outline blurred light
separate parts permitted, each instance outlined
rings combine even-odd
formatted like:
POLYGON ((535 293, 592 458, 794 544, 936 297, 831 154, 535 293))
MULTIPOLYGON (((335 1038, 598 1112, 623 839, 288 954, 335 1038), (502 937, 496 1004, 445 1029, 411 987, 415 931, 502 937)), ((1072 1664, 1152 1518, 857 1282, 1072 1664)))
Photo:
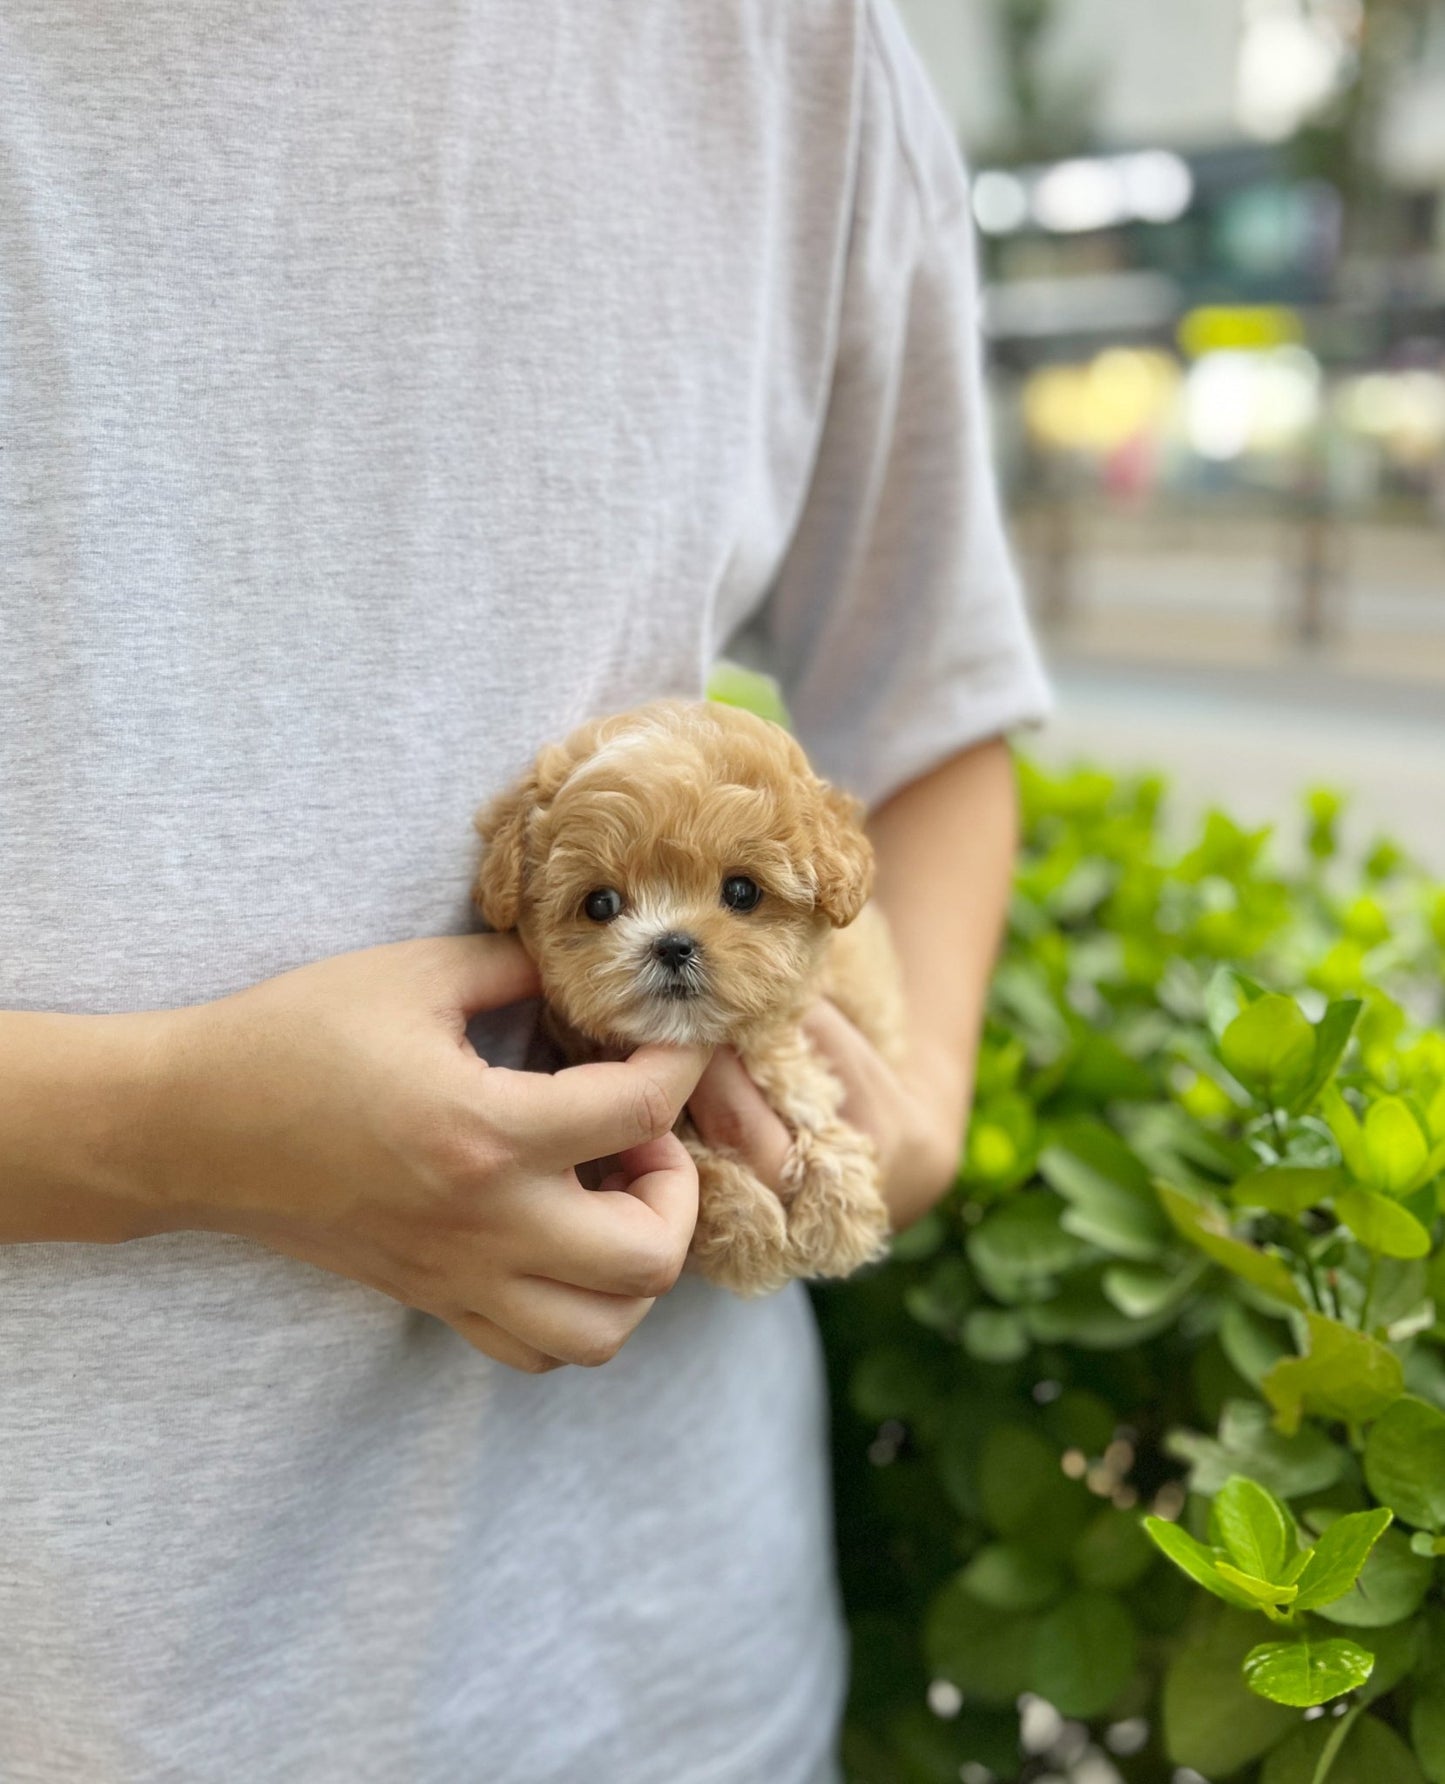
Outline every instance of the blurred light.
POLYGON ((1265 141, 1281 141, 1292 134, 1335 92, 1345 64, 1346 46, 1338 30, 1318 18, 1304 15, 1297 0, 1253 0, 1241 39, 1236 88, 1236 114, 1245 132, 1265 141))
POLYGON ((1182 157, 1168 150, 1151 150, 1124 157, 1121 167, 1126 202, 1132 215, 1140 221, 1163 223, 1174 221, 1187 211, 1194 194, 1193 174, 1182 157))
POLYGON ((1126 1757, 1139 1752, 1147 1745, 1150 1733, 1149 1723, 1141 1718, 1131 1718, 1111 1725, 1105 1732, 1105 1744, 1111 1752, 1126 1757))
POLYGON ((1043 445, 1068 450, 1108 453, 1157 431, 1174 406, 1180 383, 1180 370, 1171 356, 1160 351, 1117 347, 1106 350, 1085 365, 1057 365, 1038 369, 1026 380, 1022 396, 1024 419, 1032 435, 1043 445))
POLYGON ((957 1717, 963 1706, 963 1695, 957 1686, 948 1680, 938 1679, 930 1683, 927 1690, 927 1702, 932 1713, 940 1719, 948 1720, 957 1717))
POLYGON ((1220 352, 1203 356, 1190 370, 1187 386, 1187 432, 1191 444, 1200 456, 1220 463, 1241 457, 1249 443, 1252 372, 1249 357, 1238 353, 1220 352))
POLYGON ((1025 1693, 1019 1700, 1020 1721, 1019 1744, 1026 1754, 1045 1754, 1056 1744, 1064 1730, 1064 1718, 1056 1708, 1041 1697, 1025 1693))
POLYGON ((1007 235, 1021 228, 1027 220, 1029 208, 1027 192, 1022 181, 1013 174, 1000 170, 989 170, 978 173, 973 182, 972 201, 974 216, 980 230, 989 235, 1007 235))
POLYGON ((1352 432, 1375 441, 1400 464, 1414 468, 1437 460, 1445 453, 1445 376, 1430 370, 1420 368, 1395 372, 1377 372, 1346 380, 1339 386, 1334 409, 1341 423, 1352 432))
POLYGON ((1259 351, 1302 340, 1304 331, 1297 312, 1282 306, 1203 306, 1190 311, 1181 321, 1177 333, 1179 344, 1188 355, 1197 358, 1211 352, 1230 351, 1259 351))
POLYGON ((1315 424, 1320 416, 1322 375, 1319 363, 1307 349, 1293 344, 1267 352, 1222 351, 1204 355, 1192 366, 1187 381, 1186 430, 1190 443, 1201 456, 1222 463, 1238 458, 1248 450, 1269 451, 1295 446, 1315 424))
POLYGON ((1109 227, 1124 221, 1130 215, 1124 180, 1119 162, 1094 159, 1077 159, 1058 163, 1040 175, 1034 187, 1031 200, 1034 219, 1046 230, 1063 233, 1077 233, 1109 227))

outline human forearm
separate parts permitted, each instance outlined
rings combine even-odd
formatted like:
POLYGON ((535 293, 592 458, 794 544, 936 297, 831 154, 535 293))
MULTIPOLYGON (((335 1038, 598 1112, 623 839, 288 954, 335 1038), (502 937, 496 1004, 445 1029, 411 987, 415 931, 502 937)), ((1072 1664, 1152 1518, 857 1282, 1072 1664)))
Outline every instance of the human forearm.
POLYGON ((161 1015, 85 1016, 0 1012, 0 1244, 50 1241, 114 1243, 165 1229, 172 1218, 155 1200, 144 1197, 132 1167, 137 1133, 149 1101, 152 1064, 164 1019, 161 1015))
MULTIPOLYGON (((875 812, 869 826, 878 859, 877 901, 888 917, 902 972, 907 1005, 909 1054, 904 1075, 956 1153, 970 1099, 989 979, 1005 922, 1017 840, 1017 795, 1012 759, 1007 743, 998 738, 965 751, 904 788, 875 812)), ((916 1194, 894 1212, 899 1225, 923 1212, 929 1198, 916 1194)))

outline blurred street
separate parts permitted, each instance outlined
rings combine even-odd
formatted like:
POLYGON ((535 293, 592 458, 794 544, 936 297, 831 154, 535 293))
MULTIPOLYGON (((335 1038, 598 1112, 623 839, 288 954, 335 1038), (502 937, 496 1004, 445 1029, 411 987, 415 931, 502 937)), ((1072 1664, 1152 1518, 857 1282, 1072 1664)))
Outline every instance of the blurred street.
POLYGON ((1233 527, 1212 541, 1186 523, 1152 529, 1106 511, 1080 523, 1063 598, 1036 552, 1024 551, 1024 569, 1040 606, 1055 597, 1045 640, 1058 694, 1058 714, 1034 747, 1045 761, 1094 760, 1105 766, 1160 770, 1174 785, 1181 822, 1218 803, 1244 822, 1278 824, 1286 848, 1299 836, 1299 794, 1324 784, 1353 796, 1343 830, 1347 844, 1365 846, 1382 833, 1394 837, 1433 871, 1445 876, 1445 605, 1439 598, 1445 571, 1438 534, 1396 529, 1354 529, 1339 542, 1339 570, 1325 600, 1319 642, 1300 643, 1296 559, 1288 528, 1275 521, 1233 527))

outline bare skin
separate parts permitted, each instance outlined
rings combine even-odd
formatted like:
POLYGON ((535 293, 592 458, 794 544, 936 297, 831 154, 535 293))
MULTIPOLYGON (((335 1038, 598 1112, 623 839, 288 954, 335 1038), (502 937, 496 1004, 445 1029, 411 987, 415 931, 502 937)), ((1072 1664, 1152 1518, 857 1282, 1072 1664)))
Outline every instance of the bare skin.
POLYGON ((207 1005, 127 1017, 0 1015, 0 1241, 112 1242, 186 1228, 237 1234, 365 1284, 446 1321, 480 1351, 523 1371, 608 1361, 681 1272, 697 1212, 696 1169, 670 1129, 707 1060, 703 1050, 649 1047, 622 1063, 578 1066, 551 1077, 486 1066, 464 1038, 467 1016, 536 994, 535 970, 512 937, 461 937, 402 943, 326 959, 207 1005), (622 1169, 601 1195, 581 1188, 574 1165, 615 1153, 622 1169))
MULTIPOLYGON (((893 1070, 837 1008, 823 999, 805 1024, 845 1087, 844 1115, 877 1143, 894 1227, 901 1230, 923 1216, 942 1196, 954 1179, 972 1089, 988 981, 1003 930, 1017 839, 1017 800, 1012 760, 1006 743, 997 739, 965 751, 896 793, 869 820, 879 869, 875 896, 888 919, 902 970, 909 1021, 909 1052, 902 1070, 893 1070)), ((723 1048, 715 1055, 689 1102, 689 1112, 705 1141, 739 1151, 763 1182, 778 1189, 790 1138, 733 1053, 723 1048)))

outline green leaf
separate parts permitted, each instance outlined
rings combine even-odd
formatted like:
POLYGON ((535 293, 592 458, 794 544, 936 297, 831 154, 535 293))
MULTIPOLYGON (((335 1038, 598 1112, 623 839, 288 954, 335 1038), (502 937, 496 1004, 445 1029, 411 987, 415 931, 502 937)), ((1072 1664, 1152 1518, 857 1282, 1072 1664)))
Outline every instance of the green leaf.
POLYGON ((1319 1096, 1321 1111, 1339 1147, 1347 1168, 1353 1177, 1362 1182, 1371 1182, 1371 1167, 1365 1145, 1364 1133, 1356 1116, 1337 1087, 1328 1084, 1319 1096))
POLYGON ((1271 993, 1257 999, 1235 1017, 1220 1039, 1220 1055, 1225 1066, 1241 1084, 1271 1106, 1283 1106, 1295 1098, 1308 1082, 1315 1055, 1315 1031, 1293 998, 1271 993))
POLYGON ((1017 1543, 993 1543, 985 1546, 968 1564, 961 1575, 965 1590, 981 1603, 1006 1611, 1027 1611, 1041 1608, 1060 1596, 1065 1583, 1062 1571, 1050 1561, 1026 1545, 1017 1543))
POLYGON ((1290 1113, 1301 1113, 1309 1107, 1332 1076, 1345 1050, 1362 1007, 1359 999, 1342 999, 1330 1003, 1321 1019, 1314 1027, 1314 1049, 1310 1069, 1304 1082, 1289 1104, 1290 1113))
POLYGON ((980 1362, 1002 1364, 1017 1361, 1027 1355, 1031 1347, 1029 1332, 1021 1316, 1012 1310, 978 1308, 965 1315, 960 1339, 969 1356, 980 1362))
POLYGON ((1297 1640, 1266 1643, 1251 1650, 1244 1660, 1244 1675, 1251 1690, 1274 1702, 1295 1707, 1309 1707, 1324 1703, 1362 1685, 1369 1677, 1374 1665, 1373 1655, 1350 1641, 1338 1638, 1321 1641, 1297 1640))
POLYGON ((1345 1466, 1345 1453, 1320 1430, 1306 1427, 1293 1437, 1285 1437, 1272 1427, 1268 1409, 1253 1400, 1231 1400, 1222 1411, 1217 1439, 1188 1432, 1170 1432, 1165 1449, 1191 1464, 1191 1487, 1202 1495, 1215 1495, 1231 1474, 1245 1473, 1285 1500, 1322 1491, 1338 1481, 1345 1466))
POLYGON ((1298 1723, 1297 1714, 1252 1694, 1243 1680, 1242 1665, 1246 1653, 1256 1644, 1261 1626, 1256 1613, 1225 1608, 1196 1622, 1168 1665, 1162 1695, 1163 1729, 1169 1760, 1215 1779, 1226 1779, 1267 1752, 1298 1723))
POLYGON ((1066 1205, 1046 1190, 1017 1192, 985 1214, 981 1222, 969 1232, 965 1243, 967 1255, 985 1289, 997 1299, 1012 1302, 1035 1298, 1049 1290, 1055 1277, 1076 1265, 1089 1251, 1083 1240, 1061 1228, 1061 1217, 1066 1205))
POLYGON ((1103 1272, 1101 1283, 1104 1295, 1119 1311, 1131 1319, 1141 1320, 1150 1319, 1181 1304, 1193 1293, 1203 1272, 1203 1261, 1199 1260, 1198 1267, 1186 1267, 1124 1263, 1112 1265, 1103 1272))
POLYGON ((1354 1426, 1376 1417, 1404 1392, 1403 1367, 1394 1352, 1368 1335, 1317 1313, 1306 1314, 1310 1349, 1305 1357, 1288 1358, 1274 1365, 1262 1379, 1261 1388, 1276 1413, 1276 1425, 1287 1437, 1298 1431, 1305 1410, 1319 1417, 1338 1420, 1354 1426))
POLYGON ((952 1681, 960 1690, 989 1704, 1009 1704, 1032 1685, 1034 1637, 1038 1619, 1026 1613, 1006 1613, 980 1603, 969 1593, 958 1575, 935 1596, 925 1621, 922 1647, 933 1675, 952 1681))
POLYGON ((1108 1506, 1081 1533, 1068 1558, 1075 1576, 1081 1585, 1107 1590, 1120 1590, 1133 1584, 1149 1570, 1155 1559, 1155 1549, 1136 1514, 1108 1506))
MULTIPOLYGON (((1316 1613, 1326 1621, 1340 1626, 1371 1629, 1399 1623, 1416 1614, 1428 1590, 1434 1571, 1433 1560, 1415 1555, 1402 1533, 1387 1531, 1376 1543, 1364 1565, 1355 1588, 1332 1602, 1319 1606, 1316 1613)), ((1325 1534, 1335 1527, 1331 1524, 1325 1534)))
POLYGON ((1339 1728, 1331 1716, 1301 1726, 1268 1758, 1261 1775, 1260 1784, 1425 1784, 1424 1776, 1399 1735, 1374 1717, 1367 1714, 1356 1717, 1341 1739, 1339 1728), (1334 1755, 1323 1775, 1319 1769, 1331 1741, 1339 1742, 1334 1755))
POLYGON ((1060 1224, 1068 1232, 1115 1255, 1145 1261, 1155 1258, 1168 1240, 1168 1229, 1151 1192, 1147 1172, 1124 1144, 1101 1122, 1075 1121, 1060 1129, 1055 1141, 1043 1148, 1037 1164, 1041 1175, 1070 1205, 1060 1224))
POLYGON ((1386 1097, 1375 1102, 1367 1111, 1363 1131, 1368 1183, 1390 1195, 1404 1195, 1414 1186, 1428 1159, 1429 1147, 1416 1119, 1406 1103, 1398 1097, 1386 1097))
POLYGON ((1277 1498, 1265 1488, 1245 1475, 1235 1475, 1225 1482, 1213 1500, 1211 1511, 1211 1530, 1218 1544, 1224 1548, 1235 1567, 1259 1581, 1280 1582, 1285 1576, 1285 1569, 1298 1550, 1298 1537, 1293 1518, 1277 1498))
POLYGON ((998 1425, 985 1439, 979 1457, 977 1475, 980 1500, 987 1522, 998 1535, 1011 1536, 1026 1531, 1055 1484, 1062 1480, 1058 1458, 1048 1443, 1034 1432, 1018 1424, 998 1425))
POLYGON ((1343 1172, 1330 1167, 1316 1168, 1273 1166, 1251 1172, 1237 1181, 1230 1192, 1232 1201, 1239 1207, 1254 1208, 1292 1217, 1331 1198, 1346 1182, 1343 1172))
POLYGON ((1275 1584, 1253 1576, 1223 1560, 1216 1564, 1219 1576, 1237 1589, 1242 1597, 1262 1609, 1289 1608, 1297 1596, 1298 1588, 1294 1585, 1275 1584))
POLYGON ((1131 1680, 1137 1660, 1137 1637, 1133 1620, 1121 1602, 1109 1593, 1080 1591, 1041 1619, 1035 1636, 1032 1687, 1065 1716, 1087 1719, 1102 1715, 1115 1703, 1131 1680))
POLYGON ((1295 1602, 1296 1610, 1314 1609, 1331 1603, 1352 1589, 1372 1549, 1391 1521, 1392 1515, 1385 1507, 1370 1511, 1348 1514, 1333 1521, 1309 1551, 1305 1567, 1298 1576, 1299 1594, 1295 1602))
POLYGON ((1445 1784, 1445 1676, 1437 1673, 1422 1682, 1423 1688, 1417 1691, 1411 1710, 1410 1731, 1413 1747, 1425 1774, 1432 1784, 1445 1784))
POLYGON ((1404 1206, 1386 1196, 1360 1188, 1346 1188, 1335 1195, 1335 1205, 1337 1216, 1356 1238, 1369 1249, 1390 1257, 1408 1259, 1427 1256, 1431 1247, 1430 1233, 1404 1206))
POLYGON ((946 1255, 936 1263, 924 1281, 915 1283, 904 1291, 904 1304, 911 1316, 921 1324, 935 1331, 950 1335, 956 1334, 976 1295, 972 1275, 964 1258, 946 1255))
POLYGON ((1378 1501, 1390 1507, 1404 1523, 1437 1533, 1445 1528, 1445 1414, 1421 1400, 1408 1396, 1398 1399, 1371 1428, 1364 1451, 1364 1472, 1371 1492, 1378 1501))
POLYGON ((1275 1363, 1294 1354, 1293 1345, 1287 1341, 1285 1326, 1280 1321, 1268 1320, 1231 1297, 1222 1308, 1219 1329, 1220 1343, 1231 1365, 1247 1381, 1257 1384, 1275 1363))
POLYGON ((1248 1004, 1264 995, 1262 988, 1232 968, 1221 966, 1213 974, 1205 991, 1206 1019, 1216 1040, 1221 1039, 1225 1031, 1248 1004))
POLYGON ((1258 1249, 1231 1235, 1224 1216, 1212 1206, 1160 1182, 1154 1187, 1166 1214, 1178 1232, 1211 1259, 1271 1297, 1294 1307, 1304 1307, 1303 1298, 1287 1266, 1278 1256, 1258 1249))
POLYGON ((1219 1554, 1201 1544, 1177 1524, 1149 1515, 1143 1521, 1145 1530, 1156 1545, 1179 1568, 1204 1589, 1225 1602, 1241 1608, 1258 1609, 1257 1600, 1219 1572, 1219 1554))

